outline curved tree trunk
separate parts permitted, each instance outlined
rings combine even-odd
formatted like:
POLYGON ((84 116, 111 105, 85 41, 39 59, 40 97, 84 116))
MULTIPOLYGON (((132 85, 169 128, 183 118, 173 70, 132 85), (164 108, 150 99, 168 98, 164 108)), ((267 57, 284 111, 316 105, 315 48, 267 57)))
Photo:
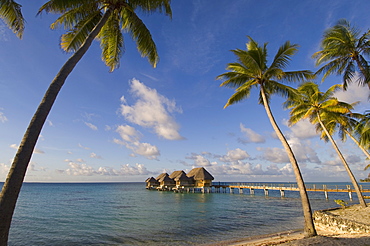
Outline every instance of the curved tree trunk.
POLYGON ((91 32, 79 49, 69 58, 51 83, 31 121, 25 133, 12 164, 12 165, 2 189, 0 197, 0 245, 2 246, 7 245, 9 231, 12 218, 15 208, 19 193, 21 189, 28 165, 42 128, 59 92, 68 76, 86 52, 97 35, 108 19, 112 11, 108 10, 107 11, 96 26, 91 32))
POLYGON ((367 207, 367 205, 364 199, 358 184, 349 166, 341 152, 336 144, 334 140, 321 120, 320 114, 318 112, 317 114, 319 123, 327 136, 332 144, 334 148, 342 162, 349 176, 354 187, 360 203, 362 207, 367 207))
POLYGON ((348 131, 344 129, 345 132, 356 144, 363 152, 367 157, 370 161, 370 155, 368 151, 358 142, 356 138, 351 135, 348 131))
POLYGON ((271 124, 275 131, 284 148, 287 153, 293 169, 295 174, 296 180, 298 186, 301 199, 304 218, 305 223, 304 228, 304 233, 306 237, 316 236, 317 234, 314 224, 313 220, 311 207, 309 201, 305 185, 296 159, 292 150, 286 139, 282 133, 275 120, 272 114, 271 110, 267 101, 263 85, 261 85, 261 95, 263 100, 264 106, 271 124))

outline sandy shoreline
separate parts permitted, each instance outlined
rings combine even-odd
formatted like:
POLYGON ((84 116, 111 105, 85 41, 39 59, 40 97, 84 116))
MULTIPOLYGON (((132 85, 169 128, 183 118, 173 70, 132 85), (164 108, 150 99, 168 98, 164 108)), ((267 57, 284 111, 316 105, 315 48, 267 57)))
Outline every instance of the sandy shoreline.
MULTIPOLYGON (((298 246, 311 245, 317 245, 334 246, 338 245, 359 246, 370 246, 370 233, 358 233, 338 232, 335 227, 332 230, 316 225, 317 236, 308 238, 304 238, 303 229, 293 230, 280 232, 271 234, 254 236, 250 237, 218 242, 210 244, 201 244, 204 246, 257 246, 280 245, 294 245, 298 246)), ((358 205, 354 205, 346 208, 336 209, 333 213, 341 217, 363 224, 370 224, 370 207, 363 208, 358 205)))
POLYGON ((219 242, 210 244, 202 244, 202 246, 267 246, 271 245, 298 246, 312 245, 339 246, 343 245, 354 246, 370 246, 370 235, 363 233, 349 234, 339 233, 335 233, 317 228, 318 236, 313 237, 309 238, 304 238, 303 230, 298 230, 286 231, 278 233, 263 235, 254 236, 246 238, 224 241, 219 242))

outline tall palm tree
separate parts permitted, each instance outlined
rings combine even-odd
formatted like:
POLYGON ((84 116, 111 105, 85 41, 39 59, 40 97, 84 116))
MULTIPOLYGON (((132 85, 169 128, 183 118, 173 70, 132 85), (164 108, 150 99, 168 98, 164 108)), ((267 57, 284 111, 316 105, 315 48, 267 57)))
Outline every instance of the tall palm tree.
POLYGON ((225 80, 220 86, 236 88, 236 92, 231 96, 225 106, 225 108, 231 105, 249 97, 252 88, 259 88, 259 103, 263 105, 265 109, 272 126, 283 145, 286 151, 294 171, 298 187, 299 187, 305 223, 304 231, 307 236, 314 236, 316 233, 312 217, 312 213, 308 197, 301 173, 296 159, 292 150, 277 124, 271 111, 269 103, 271 95, 276 94, 286 96, 292 93, 294 89, 279 82, 293 82, 302 80, 312 78, 313 74, 309 71, 305 70, 301 71, 284 71, 293 55, 297 52, 297 45, 287 42, 280 47, 271 64, 268 67, 267 60, 267 42, 262 47, 249 36, 249 41, 246 45, 246 50, 235 49, 231 51, 237 56, 237 62, 229 63, 227 67, 230 71, 220 75, 216 78, 225 80))
POLYGON ((358 184, 348 164, 333 138, 330 129, 333 130, 333 128, 327 128, 324 122, 331 122, 335 120, 339 121, 343 120, 337 114, 343 114, 350 113, 353 108, 352 105, 347 103, 338 101, 333 95, 335 91, 342 88, 341 84, 332 86, 324 93, 320 91, 318 85, 312 82, 306 82, 299 86, 297 90, 297 95, 289 98, 288 99, 285 104, 286 107, 291 109, 289 124, 294 124, 303 119, 308 118, 312 124, 316 124, 316 129, 321 129, 332 144, 343 164, 352 182, 361 205, 366 208, 367 206, 358 184))
POLYGON ((86 52, 95 38, 99 39, 102 50, 102 59, 111 71, 118 67, 123 48, 123 40, 122 31, 128 32, 136 43, 139 51, 143 57, 147 57, 150 63, 155 67, 158 61, 158 56, 155 44, 149 31, 135 12, 140 11, 147 13, 152 13, 156 11, 164 12, 167 15, 171 16, 170 0, 51 0, 46 3, 40 8, 39 13, 43 11, 47 12, 56 13, 62 15, 51 25, 52 29, 62 25, 69 31, 62 36, 61 43, 62 48, 66 51, 74 52, 64 65, 51 83, 29 125, 14 159, 1 193, 0 198, 0 245, 6 245, 10 226, 16 203, 24 178, 33 151, 42 128, 56 98, 66 79, 76 65, 86 52))
MULTIPOLYGON (((361 137, 363 130, 364 132, 364 127, 358 119, 363 119, 364 115, 357 113, 341 114, 337 113, 333 119, 323 120, 323 122, 330 134, 333 135, 334 131, 338 129, 338 134, 340 138, 343 142, 346 141, 347 136, 355 143, 366 156, 370 160, 370 153, 366 149, 366 147, 361 144, 361 137)), ((323 133, 322 137, 326 141, 330 141, 326 136, 325 132, 321 129, 319 130, 323 133)), ((356 105, 358 103, 353 103, 352 106, 356 105)))
POLYGON ((25 21, 21 11, 21 5, 12 0, 0 0, 0 17, 16 35, 20 38, 22 38, 23 33, 25 26, 25 21))
POLYGON ((365 58, 369 56, 370 52, 370 29, 361 35, 360 30, 355 27, 351 26, 347 20, 341 19, 332 27, 326 30, 323 36, 321 43, 322 50, 316 52, 313 56, 316 60, 316 65, 326 64, 319 69, 316 73, 324 73, 322 80, 324 80, 328 76, 335 73, 338 75, 343 75, 343 87, 345 91, 349 83, 351 83, 354 78, 357 70, 359 73, 358 84, 363 85, 368 85, 370 89, 370 68, 368 62, 365 58))
POLYGON ((355 130, 358 135, 359 141, 361 145, 362 146, 366 149, 369 150, 370 148, 370 110, 366 111, 360 119, 360 121, 355 130))

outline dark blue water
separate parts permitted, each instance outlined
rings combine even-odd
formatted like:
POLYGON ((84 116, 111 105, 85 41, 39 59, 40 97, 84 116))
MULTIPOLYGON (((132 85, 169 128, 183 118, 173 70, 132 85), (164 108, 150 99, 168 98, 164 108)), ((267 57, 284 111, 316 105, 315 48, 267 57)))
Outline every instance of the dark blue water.
MULTIPOLYGON (((271 233, 287 230, 303 228, 301 205, 298 192, 285 192, 285 198, 281 198, 279 191, 271 191, 266 198, 263 191, 256 191, 254 195, 250 195, 246 190, 244 194, 216 193, 182 193, 151 191, 145 189, 145 183, 81 183, 77 184, 25 183, 22 189, 14 216, 10 233, 9 245, 141 245, 193 245, 271 233)), ((342 199, 349 202, 348 193, 329 193, 328 201, 322 192, 309 192, 311 205, 314 210, 338 207, 333 199, 342 199)), ((357 198, 353 193, 353 203, 357 203, 357 198)))

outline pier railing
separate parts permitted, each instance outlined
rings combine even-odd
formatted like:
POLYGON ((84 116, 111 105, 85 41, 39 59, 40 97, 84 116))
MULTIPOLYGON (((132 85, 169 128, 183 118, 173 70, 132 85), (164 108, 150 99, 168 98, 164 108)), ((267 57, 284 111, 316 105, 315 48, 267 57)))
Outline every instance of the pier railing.
MULTIPOLYGON (((231 193, 233 193, 235 189, 239 189, 239 193, 243 193, 243 189, 249 189, 250 194, 254 194, 254 190, 264 190, 266 196, 268 196, 270 190, 279 190, 282 197, 286 196, 285 195, 285 191, 300 191, 296 183, 286 183, 282 184, 272 183, 240 183, 218 182, 213 182, 213 186, 216 192, 222 192, 227 190, 231 193)), ((350 198, 352 201, 352 192, 356 192, 352 185, 344 184, 305 184, 306 190, 314 192, 324 192, 326 199, 328 199, 328 192, 348 192, 350 198)), ((366 193, 370 193, 370 185, 366 185, 364 188, 363 185, 360 185, 361 192, 366 193)))

